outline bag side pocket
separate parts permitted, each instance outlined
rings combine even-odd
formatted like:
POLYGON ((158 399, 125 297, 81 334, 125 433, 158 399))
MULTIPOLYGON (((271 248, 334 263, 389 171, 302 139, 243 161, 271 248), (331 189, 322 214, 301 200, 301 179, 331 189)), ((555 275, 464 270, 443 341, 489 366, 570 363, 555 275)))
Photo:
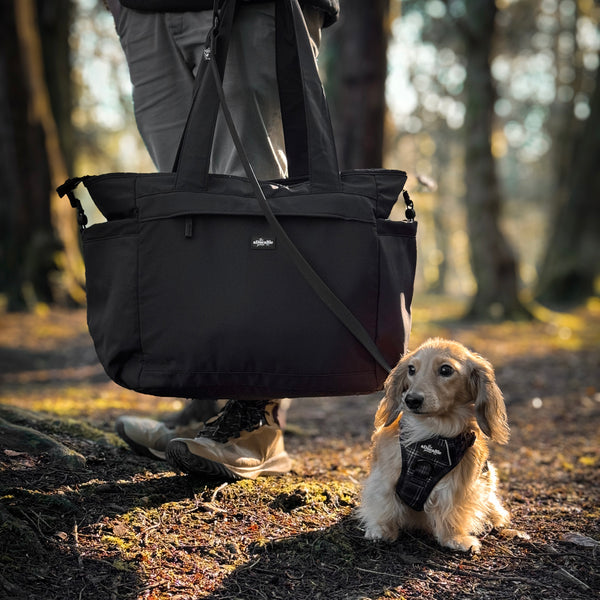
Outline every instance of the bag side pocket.
POLYGON ((96 224, 83 232, 83 251, 86 269, 87 313, 88 325, 99 359, 107 374, 119 384, 134 390, 138 384, 142 355, 139 328, 138 301, 138 223, 131 219, 96 224))
POLYGON ((378 233, 380 244, 379 264, 380 268, 380 286, 378 308, 378 319, 376 343, 392 367, 393 367, 407 350, 411 325, 411 305, 413 296, 417 254, 416 247, 417 222, 378 220, 378 233))

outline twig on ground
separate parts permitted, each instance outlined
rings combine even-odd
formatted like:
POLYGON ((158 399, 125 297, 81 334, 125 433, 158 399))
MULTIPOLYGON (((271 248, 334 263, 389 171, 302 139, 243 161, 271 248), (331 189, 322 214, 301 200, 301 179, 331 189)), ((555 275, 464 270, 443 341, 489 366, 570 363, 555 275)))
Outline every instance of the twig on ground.
MULTIPOLYGON (((584 582, 579 579, 574 575, 561 566, 552 561, 546 561, 557 570, 553 574, 554 576, 568 581, 584 591, 591 591, 591 588, 584 582)), ((548 556, 564 556, 552 546, 548 544, 544 548, 547 552, 542 552, 538 546, 532 542, 529 543, 541 554, 548 556)))
POLYGON ((562 567, 556 565, 557 571, 554 575, 555 576, 566 580, 573 584, 583 591, 591 591, 591 588, 589 586, 562 567))
POLYGON ((80 552, 79 545, 78 527, 76 519, 74 520, 73 533, 73 541, 74 539, 73 548, 74 552, 77 558, 77 560, 80 571, 83 571, 83 560, 82 556, 80 552))
POLYGON ((405 574, 396 574, 376 571, 359 567, 356 567, 356 570, 380 576, 394 577, 399 578, 406 578, 405 574))
POLYGON ((229 483, 225 482, 215 489, 211 497, 211 499, 210 504, 214 504, 216 502, 216 498, 219 492, 229 485, 229 483))

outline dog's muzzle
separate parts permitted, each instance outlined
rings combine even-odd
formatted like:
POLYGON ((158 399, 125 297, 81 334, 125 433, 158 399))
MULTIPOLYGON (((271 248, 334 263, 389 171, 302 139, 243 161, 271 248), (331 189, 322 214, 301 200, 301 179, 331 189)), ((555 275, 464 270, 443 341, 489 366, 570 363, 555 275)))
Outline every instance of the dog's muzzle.
POLYGON ((418 412, 422 406, 424 402, 424 394, 409 392, 411 393, 407 393, 404 399, 405 404, 410 411, 418 412))

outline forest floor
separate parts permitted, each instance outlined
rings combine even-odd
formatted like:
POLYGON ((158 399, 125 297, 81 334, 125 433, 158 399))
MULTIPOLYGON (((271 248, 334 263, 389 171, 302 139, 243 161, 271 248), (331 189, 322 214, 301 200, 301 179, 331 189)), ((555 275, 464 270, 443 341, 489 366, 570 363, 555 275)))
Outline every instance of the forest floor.
POLYGON ((147 397, 122 389, 108 381, 96 359, 82 310, 66 311, 41 308, 31 314, 0 314, 0 598, 45 600, 220 599, 462 599, 581 600, 600 597, 600 300, 567 314, 539 311, 542 321, 468 325, 457 320, 461 305, 434 297, 416 298, 411 348, 432 335, 457 339, 488 358, 494 365, 507 405, 512 434, 508 446, 492 446, 491 453, 501 478, 501 493, 512 514, 513 526, 528 533, 531 539, 508 538, 495 531, 484 537, 481 555, 469 555, 441 548, 427 535, 406 532, 394 543, 367 542, 353 516, 367 469, 372 422, 379 396, 294 401, 288 415, 286 449, 295 460, 293 472, 285 476, 233 483, 205 482, 173 472, 167 464, 137 457, 112 432, 115 417, 125 413, 155 416, 177 411, 181 401, 147 397), (14 424, 47 434, 34 451, 14 424))

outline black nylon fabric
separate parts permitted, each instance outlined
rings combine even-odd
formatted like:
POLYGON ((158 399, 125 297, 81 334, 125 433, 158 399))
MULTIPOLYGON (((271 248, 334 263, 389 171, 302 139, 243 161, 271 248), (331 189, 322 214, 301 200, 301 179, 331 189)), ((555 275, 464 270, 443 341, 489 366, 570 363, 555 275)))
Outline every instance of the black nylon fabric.
MULTIPOLYGON (((107 190, 110 207, 118 205, 115 190, 122 189, 122 205, 129 206, 128 216, 92 226, 83 232, 88 302, 88 323, 98 354, 109 376, 125 387, 158 395, 196 396, 200 392, 220 397, 319 396, 367 393, 380 389, 387 374, 319 300, 278 246, 253 196, 222 195, 223 178, 214 177, 216 192, 174 192, 172 174, 119 174, 83 178, 100 210, 105 210, 103 193, 107 190)), ((410 323, 410 307, 416 257, 416 223, 386 221, 395 199, 389 180, 395 179, 397 196, 405 181, 404 172, 368 171, 342 179, 344 194, 311 194, 304 183, 296 184, 304 192, 295 196, 292 186, 268 186, 270 203, 285 229, 304 256, 365 327, 390 364, 395 364, 406 350, 410 323), (377 187, 391 190, 386 199, 377 195, 377 187)))
MULTIPOLYGON (((216 117, 214 82, 203 66, 173 173, 116 173, 71 179, 58 189, 61 196, 67 194, 75 208, 82 211, 72 189, 82 181, 107 221, 82 230, 88 304, 88 324, 99 359, 110 377, 124 387, 155 395, 244 399, 365 394, 381 389, 388 374, 326 304, 296 267, 261 208, 247 178, 208 174, 212 138, 211 119, 216 117)), ((339 173, 328 111, 297 0, 280 0, 286 37, 296 41, 297 65, 303 85, 305 122, 294 131, 307 137, 306 175, 291 180, 259 182, 267 203, 287 235, 312 268, 361 325, 389 364, 395 364, 407 349, 416 261, 416 222, 390 221, 388 217, 407 180, 404 171, 373 169, 339 173)), ((225 50, 236 3, 226 4, 214 48, 225 50)))
MULTIPOLYGON (((120 0, 121 5, 136 10, 152 12, 181 12, 188 11, 213 10, 213 0, 120 0)), ((339 16, 339 0, 305 0, 300 2, 301 5, 305 5, 312 6, 323 11, 325 15, 324 27, 327 27, 336 22, 339 16)), ((243 0, 248 3, 257 2, 263 2, 266 0, 243 0)))

